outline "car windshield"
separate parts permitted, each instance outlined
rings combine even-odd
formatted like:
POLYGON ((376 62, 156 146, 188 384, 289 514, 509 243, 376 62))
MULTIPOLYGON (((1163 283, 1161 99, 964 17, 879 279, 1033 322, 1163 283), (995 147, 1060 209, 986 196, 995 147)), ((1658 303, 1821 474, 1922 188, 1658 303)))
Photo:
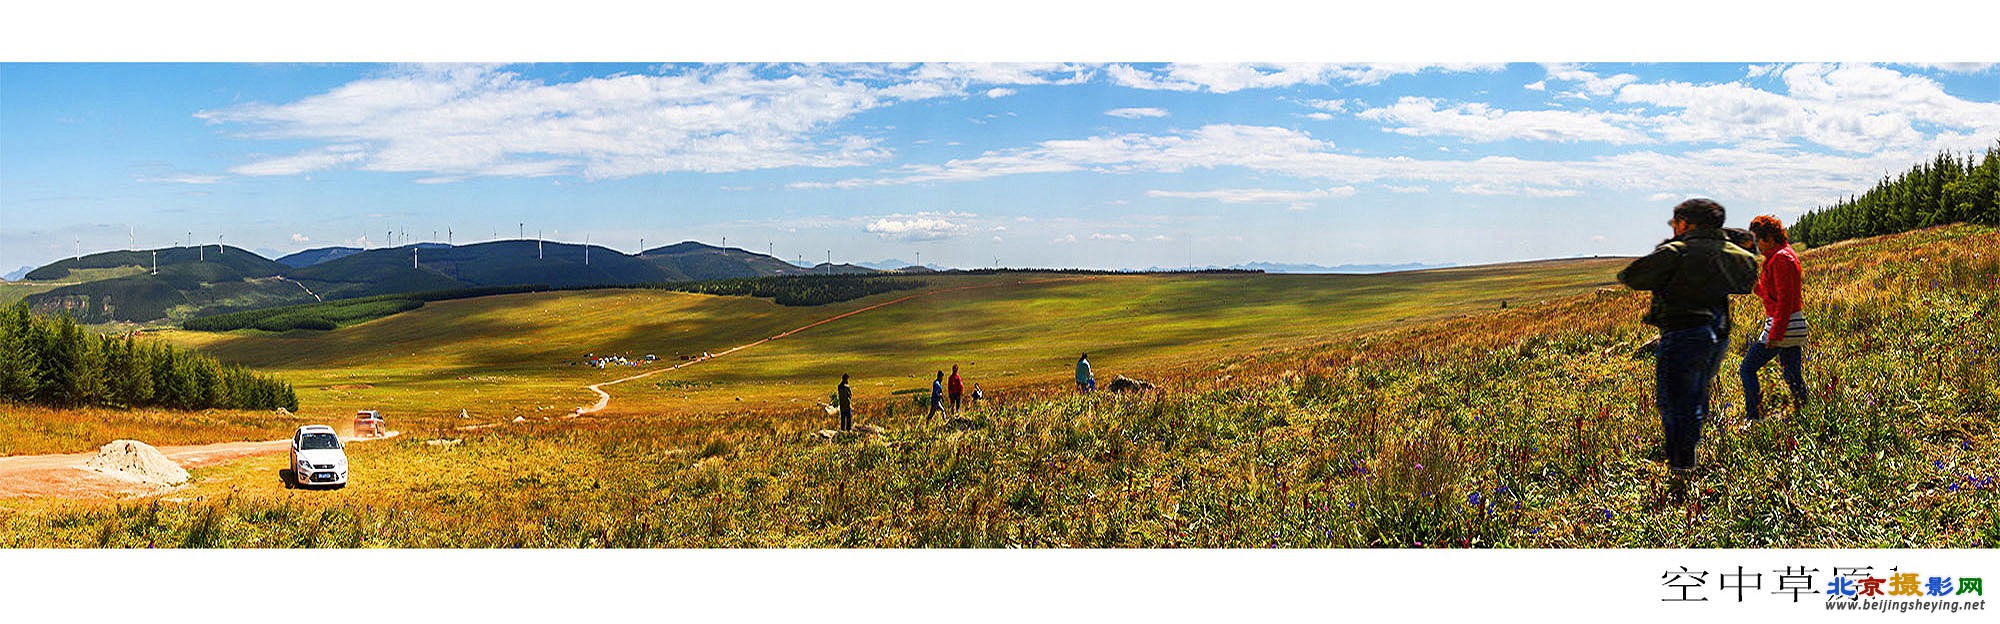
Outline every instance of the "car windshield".
POLYGON ((307 433, 301 439, 301 450, 312 450, 337 449, 341 447, 336 435, 328 433, 307 433))

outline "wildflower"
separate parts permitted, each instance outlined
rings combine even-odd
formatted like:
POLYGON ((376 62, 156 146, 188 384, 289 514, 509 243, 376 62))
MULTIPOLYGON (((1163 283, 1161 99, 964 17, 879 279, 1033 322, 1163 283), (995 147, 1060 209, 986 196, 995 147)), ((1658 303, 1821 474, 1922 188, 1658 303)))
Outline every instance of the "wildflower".
POLYGON ((1944 467, 1942 460, 1934 460, 1934 468, 1942 470, 1944 467))
POLYGON ((1499 486, 1496 490, 1496 495, 1503 495, 1508 492, 1508 488, 1504 484, 1499 486))
POLYGON ((1602 510, 1605 519, 1610 521, 1613 517, 1613 512, 1607 508, 1602 510))
POLYGON ((1420 462, 1415 464, 1415 469, 1418 470, 1423 470, 1423 466, 1420 462))
POLYGON ((1468 504, 1476 506, 1480 505, 1480 496, 1478 492, 1473 492, 1468 495, 1468 504))

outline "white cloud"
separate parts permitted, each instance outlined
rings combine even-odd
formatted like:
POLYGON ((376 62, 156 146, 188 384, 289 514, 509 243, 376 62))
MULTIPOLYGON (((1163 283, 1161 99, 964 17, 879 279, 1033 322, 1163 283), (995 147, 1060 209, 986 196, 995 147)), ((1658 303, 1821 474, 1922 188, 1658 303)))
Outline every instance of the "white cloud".
POLYGON ((1907 66, 1953 73, 1980 73, 2000 65, 1995 63, 1977 62, 1959 62, 1955 63, 1901 63, 1907 66))
POLYGON ((971 230, 967 225, 947 220, 938 216, 924 215, 909 217, 898 215, 890 217, 879 218, 865 226, 865 231, 872 233, 883 239, 911 242, 945 240, 966 235, 971 230))
POLYGON ((1078 239, 1074 234, 1070 234, 1055 238, 1051 242, 1051 244, 1075 244, 1078 239))
POLYGON ((232 173, 251 176, 292 175, 330 168, 340 165, 359 161, 367 155, 345 144, 331 147, 304 151, 288 156, 269 158, 231 168, 232 173))
POLYGON ((931 64, 916 66, 804 66, 785 76, 740 65, 706 66, 663 74, 624 75, 547 83, 489 66, 419 67, 351 82, 286 104, 252 103, 199 112, 196 116, 211 123, 244 127, 243 136, 261 139, 320 141, 332 146, 251 162, 231 170, 244 175, 289 175, 341 166, 373 171, 429 173, 434 179, 485 176, 581 175, 590 178, 615 178, 662 172, 726 172, 787 167, 841 167, 880 161, 889 155, 872 137, 834 132, 833 126, 860 113, 903 101, 967 95, 977 85, 1066 84, 1090 73, 1071 65, 931 64))
POLYGON ((1286 63, 1192 64, 1175 63, 1156 69, 1143 69, 1127 65, 1112 65, 1105 71, 1114 84, 1138 89, 1184 91, 1204 91, 1221 94, 1243 90, 1340 83, 1355 85, 1373 84, 1394 76, 1431 71, 1461 72, 1468 71, 1494 71, 1505 66, 1497 64, 1383 64, 1357 65, 1286 63))
POLYGON ((1545 91, 1547 87, 1546 80, 1525 84, 1524 89, 1535 91, 1545 91))
POLYGON ((1128 243, 1136 242, 1136 238, 1129 234, 1116 234, 1094 233, 1089 236, 1090 240, 1097 241, 1106 241, 1128 243))
POLYGON ((1353 186, 1336 187, 1301 191, 1262 189, 1223 189, 1203 191, 1177 191, 1151 190, 1146 193, 1149 197, 1194 199, 1206 199, 1235 204, 1248 203, 1273 203, 1296 204, 1309 203, 1323 199, 1353 196, 1357 192, 1353 186))
POLYGON ((1602 77, 1595 73, 1581 69, 1577 64, 1546 64, 1546 81, 1555 81, 1577 83, 1585 95, 1602 96, 1613 94, 1622 86, 1636 82, 1639 78, 1630 74, 1618 74, 1608 77, 1602 77))
MULTIPOLYGON (((1679 142, 1734 142, 1737 147, 1770 147, 1801 139, 1846 152, 1871 153, 1923 144, 1928 138, 1915 125, 1923 123, 1978 136, 2000 135, 2000 103, 1968 101, 1946 93, 1935 81, 1877 66, 1801 64, 1771 71, 1781 76, 1787 91, 1783 95, 1735 83, 1701 85, 1677 82, 1627 85, 1619 90, 1618 100, 1679 110, 1656 120, 1658 135, 1679 142)), ((1960 133, 1942 132, 1940 138, 1960 133)))
POLYGON ((310 241, 310 238, 300 233, 294 233, 290 236, 290 240, 295 243, 305 243, 310 241))
POLYGON ((1335 118, 1332 114, 1321 112, 1314 112, 1305 114, 1306 117, 1312 119, 1320 121, 1326 121, 1335 118))
POLYGON ((1144 108, 1122 108, 1109 110, 1104 113, 1106 115, 1130 119, 1134 119, 1148 117, 1166 117, 1170 114, 1163 109, 1146 107, 1144 108))
POLYGON ((998 87, 987 90, 984 94, 987 98, 997 99, 1018 93, 1015 89, 1001 88, 998 87))
POLYGON ((1165 235, 1156 235, 1147 239, 1148 241, 1155 242, 1170 242, 1174 239, 1165 235))
POLYGON ((1405 96, 1392 105, 1360 111, 1357 117, 1396 125, 1385 130, 1411 136, 1451 136, 1475 142, 1522 140, 1567 142, 1594 141, 1618 144, 1642 143, 1650 140, 1645 134, 1627 127, 1641 121, 1636 115, 1556 110, 1511 111, 1492 108, 1483 103, 1464 103, 1448 106, 1429 98, 1405 96))
POLYGON ((893 168, 874 178, 855 178, 821 185, 851 188, 918 183, 980 180, 1019 174, 1084 171, 1103 174, 1176 172, 1236 167, 1260 175, 1281 175, 1345 185, 1388 182, 1406 185, 1441 184, 1466 187, 1463 192, 1562 193, 1580 189, 1607 189, 1653 193, 1662 188, 1693 189, 1717 198, 1748 199, 1796 208, 1827 202, 1868 186, 1884 172, 1907 167, 1910 161, 1927 157, 1937 146, 1978 140, 1975 135, 1945 135, 1931 142, 1857 156, 1734 148, 1669 153, 1642 151, 1572 160, 1534 160, 1508 156, 1489 156, 1467 160, 1428 160, 1403 156, 1373 157, 1337 152, 1332 144, 1295 129, 1259 126, 1213 125, 1178 134, 1116 134, 1042 142, 1026 147, 990 151, 977 157, 893 168))
POLYGON ((1393 193, 1404 194, 1428 194, 1430 190, 1428 187, 1386 184, 1381 187, 1393 193))
POLYGON ((1451 189, 1455 193, 1475 195, 1509 195, 1546 198, 1561 197, 1569 197, 1581 195, 1581 191, 1573 189, 1559 189, 1512 185, 1493 185, 1482 183, 1456 185, 1451 189))

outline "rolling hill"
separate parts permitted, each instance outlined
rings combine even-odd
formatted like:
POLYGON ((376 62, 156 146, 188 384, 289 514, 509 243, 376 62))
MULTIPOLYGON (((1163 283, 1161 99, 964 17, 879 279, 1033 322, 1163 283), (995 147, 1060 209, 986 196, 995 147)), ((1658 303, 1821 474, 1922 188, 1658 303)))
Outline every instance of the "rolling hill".
POLYGON ((809 274, 809 270, 768 255, 758 254, 741 249, 716 247, 692 241, 642 251, 639 257, 682 279, 702 281, 720 279, 809 274))
POLYGON ((290 254, 277 258, 276 262, 294 268, 302 268, 365 251, 360 248, 336 247, 310 249, 290 254))
POLYGON ((85 323, 142 322, 167 318, 183 318, 205 311, 227 311, 311 301, 311 295, 279 277, 287 267, 248 251, 233 247, 200 249, 180 247, 155 250, 109 252, 60 261, 29 273, 30 280, 81 280, 23 298, 38 313, 65 312, 85 323), (158 272, 151 271, 157 251, 158 272))

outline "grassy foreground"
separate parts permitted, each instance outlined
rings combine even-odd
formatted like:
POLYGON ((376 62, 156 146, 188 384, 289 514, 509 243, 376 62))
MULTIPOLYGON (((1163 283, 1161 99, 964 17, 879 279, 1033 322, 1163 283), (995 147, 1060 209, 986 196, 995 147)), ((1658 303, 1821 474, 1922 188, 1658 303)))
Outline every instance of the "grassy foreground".
MULTIPOLYGON (((748 410, 702 418, 646 412, 464 432, 430 431, 354 448, 355 485, 338 492, 283 492, 273 476, 282 462, 248 461, 197 471, 197 484, 167 498, 111 503, 0 503, 0 546, 429 546, 646 547, 650 546, 1749 547, 1992 547, 1999 542, 2000 382, 2000 230, 1955 226, 1832 246, 1805 254, 1807 310, 1816 331, 1806 367, 1813 403, 1795 410, 1782 390, 1768 392, 1778 419, 1739 429, 1735 338, 1716 400, 1723 416, 1705 429, 1694 497, 1680 505, 1665 499, 1651 394, 1651 361, 1634 353, 1654 332, 1638 323, 1645 295, 1612 290, 1569 296, 1532 307, 1423 322, 1284 349, 1185 359, 1147 370, 1164 391, 1138 396, 1070 396, 1056 383, 1023 386, 954 420, 925 422, 908 402, 870 401, 860 421, 886 427, 887 434, 826 440, 815 433, 826 421, 792 409, 748 410)), ((1736 305, 1740 328, 1758 313, 1747 298, 1736 305)))

